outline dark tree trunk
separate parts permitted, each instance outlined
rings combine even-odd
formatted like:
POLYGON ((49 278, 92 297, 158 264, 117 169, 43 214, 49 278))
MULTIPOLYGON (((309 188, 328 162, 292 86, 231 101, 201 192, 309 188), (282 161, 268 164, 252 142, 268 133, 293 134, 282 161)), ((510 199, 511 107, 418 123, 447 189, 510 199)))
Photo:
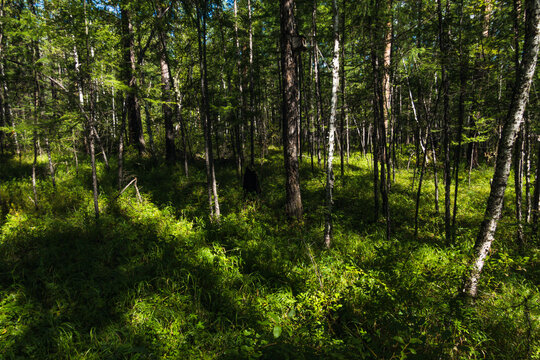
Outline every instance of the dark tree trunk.
POLYGON ((299 116, 298 93, 296 58, 293 47, 293 38, 297 36, 296 24, 294 14, 294 0, 280 0, 281 34, 281 54, 283 86, 283 127, 284 161, 286 176, 286 213, 291 218, 301 219, 303 211, 301 198, 299 174, 297 136, 298 129, 297 127, 299 116))
POLYGON ((136 63, 133 36, 133 29, 130 18, 130 11, 121 6, 122 41, 123 49, 123 59, 122 76, 125 84, 130 89, 125 93, 129 134, 129 142, 137 147, 139 154, 144 153, 146 147, 143 134, 139 100, 137 93, 136 63))
POLYGON ((448 23, 449 11, 449 4, 450 0, 446 0, 446 14, 443 18, 442 0, 438 0, 439 42, 441 53, 441 74, 443 102, 443 141, 445 192, 445 212, 444 216, 445 226, 445 234, 447 242, 451 242, 452 237, 451 220, 451 174, 450 151, 450 119, 449 108, 450 104, 449 97, 449 78, 448 74, 449 54, 449 27, 448 23))
MULTIPOLYGON (((160 64, 162 88, 162 110, 164 119, 165 135, 165 152, 166 160, 171 163, 176 160, 176 152, 174 131, 173 122, 173 108, 170 106, 174 98, 172 94, 172 78, 170 74, 170 71, 166 45, 167 41, 167 33, 162 29, 160 29, 159 37, 160 43, 160 64)), ((162 9, 159 9, 160 13, 164 13, 162 9)))
POLYGON ((123 101, 121 120, 119 139, 118 146, 118 190, 121 190, 123 186, 123 169, 124 147, 124 135, 126 127, 126 118, 127 112, 125 98, 123 101))
POLYGON ((207 62, 206 55, 206 39, 207 35, 206 30, 207 4, 207 0, 202 0, 202 9, 197 7, 197 26, 199 54, 199 62, 201 73, 201 103, 200 110, 201 118, 205 140, 205 160, 207 180, 208 199, 210 208, 210 216, 213 221, 219 222, 220 218, 220 211, 214 165, 212 143, 212 124, 210 114, 210 109, 208 95, 207 62))

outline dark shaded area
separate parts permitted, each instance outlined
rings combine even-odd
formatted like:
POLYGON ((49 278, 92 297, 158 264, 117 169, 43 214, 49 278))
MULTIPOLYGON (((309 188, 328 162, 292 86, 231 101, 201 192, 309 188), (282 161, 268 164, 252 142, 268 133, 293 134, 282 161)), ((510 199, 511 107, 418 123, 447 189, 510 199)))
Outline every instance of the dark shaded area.
POLYGON ((245 170, 243 178, 243 182, 242 185, 244 192, 244 196, 248 193, 254 193, 258 195, 262 194, 261 193, 261 189, 258 176, 256 172, 249 166, 245 169, 245 170))

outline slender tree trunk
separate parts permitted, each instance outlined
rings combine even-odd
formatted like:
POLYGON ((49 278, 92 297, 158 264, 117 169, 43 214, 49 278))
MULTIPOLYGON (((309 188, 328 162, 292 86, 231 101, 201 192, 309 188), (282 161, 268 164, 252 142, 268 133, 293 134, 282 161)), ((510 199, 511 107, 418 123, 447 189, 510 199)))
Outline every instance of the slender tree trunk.
POLYGON ((451 175, 450 152, 450 130, 449 107, 449 78, 448 74, 449 50, 449 35, 448 31, 449 3, 450 0, 446 0, 446 14, 443 18, 442 0, 437 0, 438 8, 439 30, 439 41, 441 53, 441 63, 443 106, 443 142, 445 190, 445 213, 444 217, 445 223, 445 234, 447 242, 451 242, 452 237, 451 218, 451 175))
POLYGON ((127 115, 126 102, 124 98, 123 102, 121 120, 119 139, 118 146, 118 190, 121 190, 123 187, 123 169, 124 147, 124 136, 126 125, 126 117, 127 115))
POLYGON ((317 40, 317 0, 313 0, 312 23, 312 37, 314 46, 313 47, 313 53, 314 60, 313 67, 315 82, 316 113, 316 117, 315 121, 317 129, 317 157, 318 165, 321 166, 321 155, 322 149, 321 140, 323 137, 323 129, 321 124, 324 120, 321 92, 320 76, 319 71, 319 50, 317 40))
MULTIPOLYGON (((34 197, 34 204, 36 209, 39 209, 38 201, 36 181, 36 172, 38 153, 38 134, 37 130, 39 121, 41 116, 41 112, 42 100, 40 90, 41 92, 38 76, 38 69, 40 68, 40 64, 38 62, 40 58, 40 52, 38 44, 34 44, 33 48, 32 63, 35 64, 36 68, 34 71, 34 106, 32 140, 33 145, 33 149, 32 178, 32 186, 34 197)), ((32 5, 32 9, 35 14, 35 10, 32 5)))
POLYGON ((19 162, 21 162, 22 158, 21 148, 19 142, 19 138, 18 134, 16 130, 16 126, 14 118, 12 115, 12 111, 8 96, 9 92, 4 70, 4 63, 2 58, 0 56, 0 86, 2 87, 0 91, 3 91, 3 97, 4 101, 3 104, 4 118, 6 126, 11 126, 14 140, 16 153, 19 159, 19 162))
POLYGON ((250 121, 250 163, 253 167, 254 163, 255 153, 254 147, 255 127, 254 95, 254 85, 255 87, 253 76, 253 40, 252 27, 251 0, 248 0, 247 4, 248 8, 248 19, 249 49, 249 67, 250 97, 249 111, 250 121))
POLYGON ((240 46, 238 31, 238 25, 237 0, 234 0, 234 14, 235 22, 234 26, 235 30, 235 37, 237 62, 238 82, 239 99, 238 114, 235 126, 237 150, 237 167, 240 178, 242 177, 244 163, 243 142, 243 128, 241 125, 244 120, 243 118, 244 114, 244 98, 243 89, 242 68, 241 62, 242 58, 242 54, 240 46))
POLYGON ((344 178, 344 162, 345 150, 347 153, 347 164, 349 160, 348 145, 348 134, 345 140, 345 112, 346 108, 345 101, 345 41, 345 10, 346 6, 344 0, 343 4, 342 21, 341 37, 342 35, 341 58, 341 94, 342 100, 341 107, 340 130, 340 153, 341 177, 344 178))
POLYGON ((339 14, 336 0, 333 0, 334 23, 333 33, 334 31, 334 52, 332 64, 332 89, 331 110, 328 129, 328 157, 326 173, 327 177, 326 192, 326 209, 324 241, 327 248, 330 247, 332 239, 332 214, 334 178, 333 169, 334 143, 335 124, 336 120, 338 100, 339 78, 340 59, 339 58, 340 53, 339 32, 339 14))
POLYGON ((79 168, 77 151, 75 142, 76 142, 75 132, 76 131, 72 130, 72 145, 74 157, 75 165, 75 171, 77 175, 78 173, 78 168, 79 168))
POLYGON ((538 219, 540 215, 540 139, 537 138, 536 144, 537 152, 537 158, 535 179, 534 190, 531 209, 532 213, 532 224, 533 232, 536 233, 538 229, 538 219))
MULTIPOLYGON (((174 131, 173 122, 173 108, 170 106, 173 100, 172 91, 173 86, 171 85, 173 80, 170 75, 170 71, 166 45, 167 41, 167 34, 165 30, 160 27, 159 31, 160 49, 160 64, 162 88, 162 109, 164 121, 165 133, 165 146, 166 160, 171 163, 176 160, 176 152, 174 131)), ((160 8, 159 11, 161 15, 160 18, 163 16, 164 10, 160 8)))
POLYGON ((175 88, 175 92, 176 102, 177 106, 176 111, 177 120, 180 125, 181 138, 182 144, 184 163, 184 172, 187 179, 189 176, 189 168, 188 159, 190 152, 187 140, 188 135, 185 120, 182 114, 182 108, 183 94, 181 94, 178 85, 178 81, 174 82, 175 88))
POLYGON ((531 136, 530 131, 530 122, 527 113, 525 113, 524 128, 525 139, 524 150, 524 170, 523 170, 525 178, 525 196, 526 208, 525 221, 530 224, 531 221, 531 186, 530 182, 531 158, 531 144, 530 140, 531 136))
POLYGON ((540 0, 525 0, 527 17, 525 27, 526 27, 523 58, 517 75, 516 84, 509 112, 505 120, 499 144, 492 185, 483 221, 475 245, 475 255, 470 273, 465 280, 461 292, 472 298, 477 296, 478 284, 485 260, 490 250, 503 206, 503 199, 512 162, 512 150, 516 136, 523 120, 523 116, 528 99, 530 88, 535 71, 540 40, 540 0))
POLYGON ((130 11, 122 7, 120 9, 121 15, 123 53, 124 61, 122 74, 126 86, 129 86, 129 90, 126 93, 126 100, 129 135, 129 141, 136 146, 140 154, 144 153, 146 147, 142 129, 142 123, 140 113, 140 106, 137 92, 136 63, 133 39, 133 27, 130 18, 130 11))
POLYGON ((52 184, 54 189, 56 189, 55 172, 55 171, 52 159, 51 150, 48 136, 45 135, 44 139, 45 141, 46 151, 48 159, 49 171, 49 172, 51 179, 52 184))
POLYGON ((203 129, 205 136, 205 159, 207 179, 208 195, 210 210, 210 216, 213 221, 219 222, 220 218, 220 211, 216 180, 215 175, 211 135, 212 133, 212 124, 211 120, 208 93, 207 65, 206 54, 206 35, 207 0, 203 0, 203 9, 198 8, 197 30, 198 34, 199 58, 201 73, 201 120, 203 124, 203 129))
POLYGON ((521 248, 523 248, 524 242, 524 238, 522 220, 522 195, 523 191, 522 187, 523 171, 522 161, 523 139, 523 127, 518 131, 515 143, 514 158, 514 179, 515 201, 516 216, 517 228, 516 238, 517 242, 521 248))
POLYGON ((295 51, 293 47, 293 40, 297 35, 296 24, 294 14, 294 0, 280 0, 281 34, 281 54, 283 86, 283 127, 284 161, 286 176, 286 213, 291 218, 301 219, 303 211, 301 198, 299 174, 297 135, 298 130, 297 126, 299 117, 298 98, 297 69, 295 51))
POLYGON ((435 211, 438 216, 440 214, 439 205, 439 196, 438 175, 437 163, 436 150, 433 137, 433 136, 431 136, 431 145, 433 160, 432 165, 433 163, 434 183, 434 199, 435 211))
MULTIPOLYGON (((454 202, 451 229, 452 227, 452 241, 455 241, 456 233, 456 220, 458 209, 459 170, 460 166, 463 127, 465 115, 465 103, 468 61, 468 53, 464 52, 462 41, 462 30, 460 30, 459 39, 459 52, 461 56, 459 73, 460 77, 459 99, 458 110, 458 121, 457 146, 454 153, 454 171, 455 175, 454 182, 454 202)), ((460 29, 462 28, 463 18, 463 13, 461 13, 460 20, 460 29)), ((462 3, 460 7, 464 7, 462 3)))

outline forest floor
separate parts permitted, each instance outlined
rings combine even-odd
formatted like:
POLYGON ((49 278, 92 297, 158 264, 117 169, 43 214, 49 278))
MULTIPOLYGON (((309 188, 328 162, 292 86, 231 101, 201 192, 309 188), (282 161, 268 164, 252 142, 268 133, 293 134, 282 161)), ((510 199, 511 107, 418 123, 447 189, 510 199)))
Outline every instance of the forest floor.
POLYGON ((481 279, 479 297, 474 306, 465 305, 456 297, 485 207, 492 167, 486 166, 473 171, 470 186, 465 171, 460 181, 456 240, 450 244, 444 240, 442 215, 435 214, 433 177, 429 174, 425 179, 421 205, 419 237, 414 239, 414 216, 417 179, 413 190, 413 170, 397 169, 390 196, 392 237, 386 241, 384 220, 373 221, 373 191, 370 161, 354 153, 342 179, 336 162, 334 241, 330 251, 322 247, 325 174, 319 169, 312 172, 308 158, 301 164, 301 183, 305 215, 303 223, 289 223, 284 216, 284 178, 281 151, 272 149, 266 159, 255 166, 262 184, 262 195, 244 197, 233 163, 217 162, 217 174, 222 215, 220 224, 209 223, 203 162, 190 165, 190 177, 186 179, 181 165, 167 166, 150 159, 128 158, 126 166, 128 178, 136 177, 143 202, 138 201, 133 185, 118 197, 116 164, 108 171, 99 163, 100 204, 101 216, 96 224, 93 212, 90 167, 84 162, 76 172, 70 159, 57 158, 57 189, 47 177, 46 157, 39 157, 38 210, 32 201, 31 158, 0 158, 0 197, 3 201, 0 222, 0 359, 369 359, 470 359, 540 359, 540 240, 525 227, 528 239, 525 250, 516 246, 513 192, 509 185, 504 213, 493 249, 481 279))

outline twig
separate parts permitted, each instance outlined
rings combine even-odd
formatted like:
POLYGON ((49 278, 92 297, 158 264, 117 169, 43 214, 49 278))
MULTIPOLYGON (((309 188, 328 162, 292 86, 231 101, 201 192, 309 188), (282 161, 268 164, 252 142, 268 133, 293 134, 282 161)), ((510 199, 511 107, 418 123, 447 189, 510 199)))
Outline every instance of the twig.
POLYGON ((136 190, 136 192, 138 199, 139 203, 142 203, 142 199, 137 186, 137 178, 135 178, 134 181, 134 186, 136 190))
MULTIPOLYGON (((120 192, 113 200, 116 200, 130 185, 135 182, 136 184, 137 179, 136 177, 130 181, 120 192)), ((137 189, 137 193, 140 200, 140 195, 137 189)), ((136 185, 135 186, 136 188, 136 185)))

